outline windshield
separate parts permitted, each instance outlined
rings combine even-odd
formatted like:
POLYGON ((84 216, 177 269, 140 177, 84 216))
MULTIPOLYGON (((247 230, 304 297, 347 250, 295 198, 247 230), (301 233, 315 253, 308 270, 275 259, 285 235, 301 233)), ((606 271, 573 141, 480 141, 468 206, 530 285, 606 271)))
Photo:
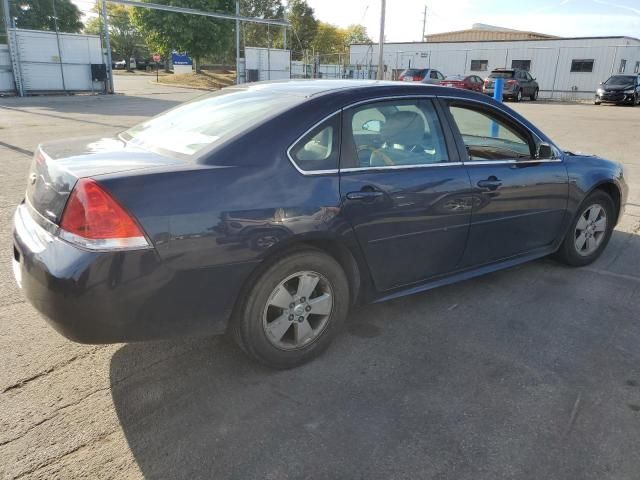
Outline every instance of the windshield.
POLYGON ((419 69, 407 69, 401 74, 404 76, 421 76, 424 71, 419 69))
POLYGON ((197 99, 179 106, 123 132, 123 137, 132 143, 160 149, 175 153, 191 156, 211 145, 218 143, 241 131, 245 130, 301 101, 298 97, 251 89, 225 89, 210 95, 197 99))
POLYGON ((633 84, 635 79, 635 77, 630 75, 616 75, 618 76, 613 76, 608 79, 608 80, 603 83, 606 85, 626 85, 633 84))
POLYGON ((494 71, 490 74, 489 78, 513 78, 515 72, 513 71, 494 71))

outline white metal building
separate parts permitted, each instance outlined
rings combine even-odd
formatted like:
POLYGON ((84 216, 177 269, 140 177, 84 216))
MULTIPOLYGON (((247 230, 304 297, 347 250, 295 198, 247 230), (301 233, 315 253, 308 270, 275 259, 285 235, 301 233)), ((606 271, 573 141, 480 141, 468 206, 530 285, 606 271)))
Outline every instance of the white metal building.
MULTIPOLYGON (((445 42, 385 43, 384 48, 385 79, 394 79, 404 68, 436 68, 446 75, 465 74, 476 74, 484 78, 496 67, 527 68, 540 84, 540 97, 564 99, 571 98, 590 98, 599 84, 613 74, 622 73, 629 74, 640 73, 640 39, 628 37, 602 37, 560 38, 530 40, 445 42)), ((350 46, 350 63, 359 71, 376 70, 378 59, 378 44, 355 44, 350 46)))

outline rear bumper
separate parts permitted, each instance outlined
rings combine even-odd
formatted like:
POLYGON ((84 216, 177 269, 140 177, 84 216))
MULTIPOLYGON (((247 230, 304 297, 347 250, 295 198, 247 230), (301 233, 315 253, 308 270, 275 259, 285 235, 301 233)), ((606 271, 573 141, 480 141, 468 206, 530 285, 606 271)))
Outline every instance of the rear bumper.
POLYGON ((254 265, 247 264, 183 271, 178 271, 167 268, 154 250, 134 250, 114 252, 93 252, 80 249, 47 232, 35 222, 24 204, 18 208, 14 220, 14 273, 27 299, 59 333, 76 342, 98 344, 160 339, 186 335, 224 333, 238 291, 254 265))
MULTIPOLYGON (((518 88, 516 87, 517 88, 510 89, 504 88, 503 91, 503 97, 511 98, 512 97, 516 97, 518 88)), ((494 88, 492 87, 483 87, 483 91, 486 95, 493 96, 494 94, 494 88)))

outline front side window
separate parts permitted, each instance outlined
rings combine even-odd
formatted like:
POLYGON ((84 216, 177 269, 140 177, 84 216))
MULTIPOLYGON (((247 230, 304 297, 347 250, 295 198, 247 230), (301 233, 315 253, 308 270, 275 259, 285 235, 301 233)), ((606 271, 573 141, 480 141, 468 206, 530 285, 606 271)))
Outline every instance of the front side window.
POLYGON ((495 161, 531 158, 531 148, 526 135, 506 122, 498 115, 491 113, 485 109, 470 106, 453 104, 449 108, 456 125, 461 135, 468 153, 470 161, 495 161))
POLYGON ((431 101, 418 99, 377 102, 357 107, 349 111, 345 119, 345 125, 349 132, 345 132, 345 139, 343 145, 343 163, 340 168, 374 168, 427 165, 447 162, 448 158, 444 136, 435 110, 431 101))
POLYGON ((291 159, 300 170, 307 172, 334 170, 338 168, 339 148, 339 135, 340 115, 337 114, 318 125, 294 144, 289 153, 291 159))

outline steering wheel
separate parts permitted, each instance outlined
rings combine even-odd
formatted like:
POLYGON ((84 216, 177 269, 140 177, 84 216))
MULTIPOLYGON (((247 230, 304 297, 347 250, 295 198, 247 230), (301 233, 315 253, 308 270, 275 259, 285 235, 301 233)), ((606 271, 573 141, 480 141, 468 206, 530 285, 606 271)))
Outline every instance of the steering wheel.
POLYGON ((357 151, 358 154, 363 151, 370 151, 371 153, 369 160, 369 164, 371 167, 371 156, 376 155, 380 157, 383 161, 386 166, 392 166, 396 163, 387 155, 381 151, 381 149, 372 146, 367 144, 358 146, 357 151))

